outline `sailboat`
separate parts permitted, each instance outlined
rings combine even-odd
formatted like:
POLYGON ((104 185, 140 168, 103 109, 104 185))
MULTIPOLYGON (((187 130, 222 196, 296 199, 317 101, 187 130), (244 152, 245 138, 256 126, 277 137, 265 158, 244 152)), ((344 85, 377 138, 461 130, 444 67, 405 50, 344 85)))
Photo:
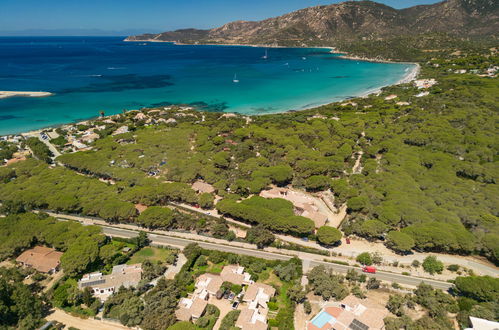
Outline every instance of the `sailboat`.
POLYGON ((234 83, 239 83, 239 80, 237 78, 237 74, 235 74, 233 80, 234 83))
POLYGON ((262 58, 263 59, 268 59, 268 52, 266 48, 265 53, 264 57, 263 55, 262 58))

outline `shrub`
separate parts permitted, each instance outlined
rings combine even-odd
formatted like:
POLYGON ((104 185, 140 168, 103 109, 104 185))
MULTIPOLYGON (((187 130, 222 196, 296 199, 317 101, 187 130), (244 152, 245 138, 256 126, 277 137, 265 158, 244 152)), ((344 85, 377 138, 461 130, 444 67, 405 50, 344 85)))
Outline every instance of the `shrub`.
POLYGON ((434 256, 429 256, 424 259, 424 260, 422 265, 424 270, 432 275, 436 273, 440 273, 439 274, 443 271, 444 267, 443 263, 437 260, 438 259, 434 256))
POLYGON ((369 266, 373 264, 373 261, 370 253, 366 252, 363 252, 357 256, 356 261, 364 265, 365 265, 369 266))

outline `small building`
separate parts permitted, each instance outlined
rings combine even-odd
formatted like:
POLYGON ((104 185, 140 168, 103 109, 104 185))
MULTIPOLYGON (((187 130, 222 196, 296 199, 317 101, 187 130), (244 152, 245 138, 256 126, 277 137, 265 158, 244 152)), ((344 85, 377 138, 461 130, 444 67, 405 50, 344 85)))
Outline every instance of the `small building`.
MULTIPOLYGON (((263 313, 259 313, 261 311, 248 308, 241 309, 241 311, 235 325, 239 328, 243 330, 267 330, 268 327, 267 322, 267 315, 263 313)), ((267 311, 269 310, 264 310, 267 311)))
POLYGON ((196 191, 198 193, 213 193, 215 190, 213 186, 209 184, 202 181, 197 181, 192 185, 192 189, 196 191))
POLYGON ((220 289, 224 281, 223 281, 221 276, 207 273, 200 275, 196 281, 196 287, 195 294, 201 298, 206 300, 210 297, 208 295, 216 296, 217 293, 220 289))
POLYGON ((47 273, 52 273, 56 272, 59 267, 60 263, 60 259, 63 253, 55 250, 56 249, 40 246, 33 247, 35 248, 24 251, 21 255, 16 258, 16 261, 26 267, 30 267, 35 269, 40 272, 47 273))
POLYGON ((243 297, 243 301, 247 303, 247 307, 241 310, 241 312, 236 322, 236 327, 240 328, 243 330, 263 330, 267 329, 267 320, 268 308, 267 304, 274 295, 276 291, 273 287, 262 283, 254 283, 249 285, 243 297))
POLYGON ((223 281, 224 282, 228 282, 239 285, 248 285, 254 283, 251 279, 251 275, 249 273, 245 272, 244 271, 244 267, 243 267, 236 265, 228 265, 223 268, 221 273, 220 275, 223 281))
POLYGON ((129 129, 127 125, 123 125, 125 126, 122 126, 115 130, 112 134, 113 136, 116 135, 123 134, 129 132, 129 129))
POLYGON ((419 79, 414 81, 414 85, 419 89, 426 89, 431 87, 435 85, 438 82, 434 79, 419 79))
POLYGON ((414 96, 417 97, 419 97, 417 98, 428 96, 430 94, 427 90, 426 92, 422 92, 414 96))
POLYGON ((131 265, 121 264, 113 267, 111 274, 105 275, 99 272, 84 275, 80 281, 78 281, 78 286, 80 290, 82 290, 87 287, 91 287, 93 295, 104 301, 122 286, 126 288, 137 286, 141 279, 142 269, 141 264, 135 264, 131 265))
POLYGON ((144 120, 148 118, 145 114, 140 112, 140 113, 137 114, 134 118, 134 120, 138 121, 140 120, 144 120))
POLYGON ((74 148, 78 150, 88 148, 88 146, 81 142, 77 140, 73 140, 71 143, 74 148))
POLYGON ((180 300, 179 307, 175 312, 177 319, 181 321, 187 321, 196 320, 200 318, 204 313, 208 302, 205 300, 197 297, 192 299, 187 298, 183 298, 180 300))
POLYGON ((89 133, 82 136, 80 140, 83 142, 87 143, 91 143, 98 139, 99 139, 99 135, 96 133, 92 133, 94 132, 90 133, 89 133))
POLYGON ((276 290, 271 286, 266 284, 260 283, 254 283, 249 285, 245 292, 243 297, 243 301, 249 303, 249 308, 252 309, 260 307, 267 308, 267 304, 270 300, 275 294, 276 290))

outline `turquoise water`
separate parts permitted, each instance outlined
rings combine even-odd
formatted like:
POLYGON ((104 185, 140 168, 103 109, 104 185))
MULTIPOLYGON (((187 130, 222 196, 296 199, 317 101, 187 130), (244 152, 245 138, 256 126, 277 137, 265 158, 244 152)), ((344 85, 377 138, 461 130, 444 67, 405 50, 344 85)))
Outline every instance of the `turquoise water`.
POLYGON ((0 90, 19 91, 52 91, 53 96, 42 98, 32 98, 20 97, 0 99, 0 134, 15 133, 95 117, 102 109, 107 114, 145 107, 173 104, 193 104, 204 110, 232 112, 247 114, 261 114, 303 109, 360 95, 368 91, 397 82, 406 74, 411 65, 378 63, 344 60, 324 49, 273 48, 267 50, 268 58, 263 58, 266 49, 251 47, 175 45, 168 43, 128 43, 117 37, 32 37, 0 38, 0 90), (239 83, 233 82, 235 74, 239 83))
POLYGON ((330 322, 330 320, 334 319, 331 315, 324 311, 321 312, 315 317, 314 318, 311 322, 313 325, 320 329, 329 322, 330 322))

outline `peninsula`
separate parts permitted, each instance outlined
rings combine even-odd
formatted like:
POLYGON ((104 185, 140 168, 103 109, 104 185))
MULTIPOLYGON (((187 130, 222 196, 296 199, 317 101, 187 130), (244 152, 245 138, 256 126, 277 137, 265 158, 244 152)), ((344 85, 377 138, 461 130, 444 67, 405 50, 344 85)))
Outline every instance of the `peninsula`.
POLYGON ((22 91, 0 91, 0 99, 4 98, 15 97, 45 97, 53 95, 52 93, 48 92, 42 92, 22 91))

